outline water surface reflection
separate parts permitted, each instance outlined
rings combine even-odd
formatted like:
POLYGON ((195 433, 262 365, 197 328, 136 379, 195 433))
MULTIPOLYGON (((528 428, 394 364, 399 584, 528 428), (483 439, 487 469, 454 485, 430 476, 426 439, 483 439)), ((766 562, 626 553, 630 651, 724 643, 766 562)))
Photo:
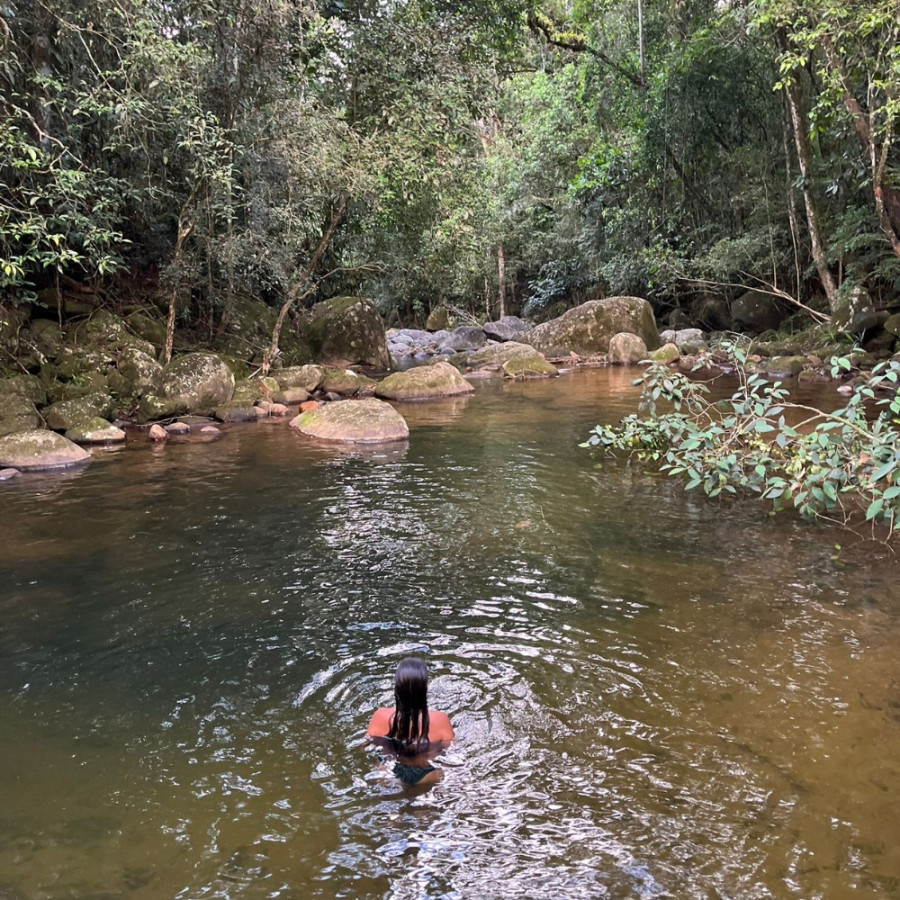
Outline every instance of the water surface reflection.
POLYGON ((482 382, 465 402, 410 411, 410 443, 387 453, 347 454, 307 442, 285 427, 233 428, 216 444, 142 448, 102 458, 74 479, 30 479, 3 487, 4 522, 0 563, 0 765, 6 774, 0 824, 0 886, 11 896, 32 898, 113 897, 533 897, 547 893, 575 897, 888 897, 900 893, 900 815, 893 800, 900 788, 900 608, 891 560, 835 568, 830 558, 834 535, 787 520, 772 523, 752 504, 715 505, 640 471, 596 466, 576 445, 597 420, 614 420, 635 404, 629 373, 595 369, 536 384, 482 382), (371 709, 388 702, 395 663, 412 652, 430 661, 433 703, 451 714, 457 733, 441 783, 422 797, 399 796, 360 744, 371 709))

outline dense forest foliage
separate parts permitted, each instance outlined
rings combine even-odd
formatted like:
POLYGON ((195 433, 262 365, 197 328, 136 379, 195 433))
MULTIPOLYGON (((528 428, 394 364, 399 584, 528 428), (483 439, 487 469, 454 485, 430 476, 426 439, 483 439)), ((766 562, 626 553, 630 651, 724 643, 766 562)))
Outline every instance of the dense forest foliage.
POLYGON ((221 0, 9 0, 0 6, 0 285, 6 301, 48 305, 63 285, 101 285, 111 296, 128 291, 168 298, 182 323, 220 331, 243 293, 280 308, 353 292, 371 296, 388 319, 419 322, 439 303, 457 306, 483 317, 516 311, 539 318, 596 295, 635 294, 650 298, 658 312, 715 328, 724 324, 723 302, 752 287, 799 313, 852 329, 851 301, 863 295, 884 306, 900 295, 900 188, 896 139, 900 61, 897 0, 735 0, 575 0, 556 2, 409 0, 221 0))

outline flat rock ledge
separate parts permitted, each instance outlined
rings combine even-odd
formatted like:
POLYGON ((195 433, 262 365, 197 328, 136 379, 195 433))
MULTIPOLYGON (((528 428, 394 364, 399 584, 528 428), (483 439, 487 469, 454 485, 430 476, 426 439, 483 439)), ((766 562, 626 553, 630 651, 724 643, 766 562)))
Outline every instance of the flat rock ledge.
POLYGON ((288 424, 304 434, 324 441, 359 444, 372 444, 396 442, 408 439, 409 429, 405 420, 389 403, 372 398, 328 403, 301 414, 288 424))
POLYGON ((375 389, 376 396, 394 400, 422 400, 474 393, 474 387, 466 381, 454 366, 446 362, 439 362, 434 364, 416 368, 390 375, 378 384, 375 389))
POLYGON ((12 468, 23 471, 58 470, 87 463, 91 458, 91 453, 59 434, 48 430, 33 430, 9 435, 0 439, 0 468, 12 468))
POLYGON ((20 476, 21 474, 19 470, 12 468, 4 468, 0 470, 0 482, 10 481, 20 476))

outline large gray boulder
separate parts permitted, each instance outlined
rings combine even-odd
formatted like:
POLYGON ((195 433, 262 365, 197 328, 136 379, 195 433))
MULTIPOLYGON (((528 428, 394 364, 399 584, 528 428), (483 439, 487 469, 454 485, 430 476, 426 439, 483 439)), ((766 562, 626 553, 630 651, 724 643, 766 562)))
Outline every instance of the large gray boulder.
POLYGON ((234 375, 228 366, 216 355, 209 353, 190 353, 173 359, 160 375, 158 391, 143 396, 138 409, 138 421, 143 422, 189 413, 201 415, 212 415, 217 408, 227 403, 233 396, 235 385, 234 375))
POLYGON ((501 342, 520 341, 523 336, 532 330, 532 326, 517 316, 505 316, 497 321, 486 323, 482 328, 485 335, 490 339, 501 342))
POLYGON ((307 315, 304 328, 315 357, 323 361, 342 361, 349 364, 361 364, 386 369, 390 367, 391 362, 387 347, 383 322, 373 303, 368 299, 357 297, 341 297, 331 299, 315 305, 307 315))
POLYGON ((86 463, 90 460, 90 453, 61 435, 49 430, 33 430, 0 437, 0 468, 9 467, 21 471, 62 469, 86 463))
POLYGON ((476 326, 459 326, 451 332, 448 338, 444 341, 444 345, 456 352, 462 352, 472 350, 476 350, 485 345, 487 339, 483 330, 476 326))
POLYGON ((367 398, 362 400, 344 401, 325 404, 299 415, 288 424, 302 433, 322 440, 346 443, 376 444, 406 440, 410 434, 406 421, 389 403, 373 398, 367 398))
POLYGON ((638 335, 644 342, 647 348, 654 349, 659 345, 659 336, 651 305, 644 299, 626 296, 589 301, 568 311, 558 318, 537 326, 520 340, 547 354, 566 350, 585 356, 607 353, 610 339, 618 333, 630 333, 638 335))
POLYGON ((377 385, 375 389, 376 396, 394 400, 422 400, 440 397, 455 396, 472 393, 475 389, 462 376, 456 368, 447 362, 438 362, 431 365, 423 366, 390 375, 377 385))

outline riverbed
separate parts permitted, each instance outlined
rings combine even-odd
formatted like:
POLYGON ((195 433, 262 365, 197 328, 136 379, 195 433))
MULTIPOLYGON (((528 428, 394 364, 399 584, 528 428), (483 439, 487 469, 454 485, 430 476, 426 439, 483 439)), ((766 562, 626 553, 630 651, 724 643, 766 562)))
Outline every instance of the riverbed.
MULTIPOLYGON (((748 502, 712 502, 668 480, 618 464, 601 465, 579 446, 594 423, 615 421, 637 405, 632 371, 588 368, 542 382, 478 381, 473 397, 400 407, 411 427, 408 445, 349 450, 315 444, 277 421, 225 428, 221 441, 102 451, 76 475, 30 476, 0 487, 0 898, 460 898, 884 898, 900 896, 900 595, 892 554, 748 502), (371 710, 390 703, 392 669, 410 653, 428 660, 432 705, 449 713, 458 737, 442 762, 444 780, 428 793, 404 794, 361 740, 371 710)), ((834 386, 808 386, 804 402, 834 403, 834 386)))

